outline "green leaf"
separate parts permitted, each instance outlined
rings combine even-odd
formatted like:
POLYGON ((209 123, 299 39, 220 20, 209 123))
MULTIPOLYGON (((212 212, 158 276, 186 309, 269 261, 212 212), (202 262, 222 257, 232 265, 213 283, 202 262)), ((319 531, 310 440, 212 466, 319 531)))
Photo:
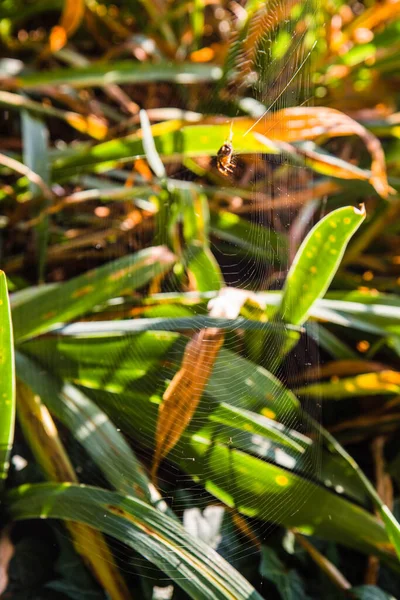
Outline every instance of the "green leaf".
POLYGON ((377 502, 379 510, 379 513, 385 525, 387 533, 395 548, 400 561, 400 524, 386 505, 380 502, 377 502))
POLYGON ((145 285, 156 276, 164 273, 173 265, 175 258, 166 247, 152 247, 124 257, 109 263, 50 289, 40 295, 39 300, 34 297, 17 305, 13 311, 14 333, 17 342, 49 330, 57 324, 89 312, 94 306, 127 290, 130 292, 145 285))
POLYGON ((113 537, 132 548, 161 569, 192 597, 201 600, 261 600, 260 596, 240 574, 204 543, 190 536, 179 523, 137 499, 97 488, 70 484, 40 484, 21 486, 8 494, 8 507, 11 517, 16 520, 36 518, 56 518, 84 523, 113 537))
MULTIPOLYGON (((290 528, 295 526, 306 533, 337 541, 366 553, 378 554, 396 569, 400 569, 400 565, 393 553, 383 525, 371 514, 333 490, 325 488, 310 477, 310 470, 303 475, 296 470, 298 460, 278 446, 285 456, 282 465, 274 463, 275 445, 265 438, 249 433, 247 441, 244 432, 220 425, 197 419, 195 414, 191 428, 184 433, 176 446, 169 455, 169 459, 220 500, 245 515, 270 522, 274 522, 290 528), (272 450, 272 457, 268 456, 268 447, 272 450), (295 502, 296 510, 291 510, 295 502)), ((122 428, 140 443, 153 443, 157 416, 157 408, 154 393, 150 400, 145 394, 124 392, 124 403, 115 401, 115 395, 97 390, 87 390, 87 394, 91 397, 113 418, 118 418, 122 428)), ((235 389, 233 384, 229 390, 235 389)))
MULTIPOLYGON (((187 339, 172 333, 147 331, 135 336, 108 335, 104 334, 91 337, 49 336, 23 343, 23 350, 40 360, 42 366, 66 380, 89 388, 106 390, 117 393, 140 389, 150 393, 166 384, 179 368, 187 339)), ((234 434, 235 444, 243 440, 242 448, 260 449, 251 442, 252 436, 270 438, 266 429, 271 428, 271 435, 281 435, 282 451, 289 445, 291 449, 302 454, 299 445, 307 450, 298 468, 314 476, 312 454, 316 452, 311 445, 311 440, 294 430, 300 424, 305 425, 305 415, 301 411, 297 398, 273 375, 258 365, 222 347, 206 388, 206 398, 203 406, 199 409, 202 415, 208 414, 210 419, 227 425, 225 441, 234 434), (219 406, 227 407, 219 413, 219 406)), ((317 475, 324 484, 344 489, 348 495, 365 505, 365 493, 354 476, 353 470, 336 455, 324 450, 320 468, 317 475)), ((272 446, 267 459, 275 460, 272 446)), ((119 417, 115 414, 115 421, 119 423, 119 417)), ((27 368, 20 368, 22 375, 27 368)), ((313 428, 318 432, 318 424, 313 428)))
POLYGON ((396 395, 400 394, 400 374, 396 371, 387 370, 378 372, 365 373, 352 377, 342 378, 338 380, 327 382, 321 382, 301 387, 295 390, 297 394, 320 398, 321 400, 334 399, 342 399, 362 396, 389 395, 396 395))
POLYGON ((81 68, 66 68, 43 71, 18 78, 18 87, 24 89, 37 89, 50 85, 54 86, 69 85, 76 87, 104 87, 112 84, 135 83, 145 83, 166 81, 184 84, 191 84, 218 80, 221 74, 221 69, 217 66, 210 64, 177 63, 161 62, 152 64, 148 62, 144 63, 126 60, 119 62, 113 62, 111 66, 107 61, 81 68))
POLYGON ((236 429, 241 429, 245 431, 260 435, 286 446, 297 452, 303 453, 309 444, 311 443, 309 439, 302 436, 296 432, 287 431, 283 425, 273 420, 245 409, 241 409, 224 403, 221 403, 217 408, 209 417, 211 421, 226 425, 236 429))
POLYGON ((78 335, 101 335, 107 333, 110 335, 118 333, 136 333, 150 331, 169 331, 194 330, 205 327, 213 327, 235 331, 239 329, 254 331, 262 330, 266 333, 275 331, 282 332, 288 331, 301 332, 301 328, 289 325, 283 325, 279 323, 256 321, 242 317, 235 319, 222 318, 199 315, 200 316, 172 318, 148 318, 127 320, 82 322, 73 323, 69 325, 63 326, 57 329, 57 335, 73 336, 78 335))
POLYGON ((102 472, 110 484, 121 493, 136 496, 151 503, 155 502, 159 503, 159 497, 154 488, 150 483, 142 466, 120 432, 103 411, 89 398, 74 386, 64 382, 44 370, 41 366, 17 351, 16 356, 17 376, 35 392, 39 395, 51 413, 68 428, 102 472))
POLYGON ((376 586, 372 585, 364 585, 352 588, 351 589, 351 597, 357 600, 396 600, 396 598, 390 594, 388 594, 381 589, 376 586))
POLYGON ((263 546, 261 556, 260 572, 263 577, 274 583, 280 594, 281 600, 306 600, 309 598, 305 591, 303 582, 297 571, 293 569, 288 569, 280 559, 275 551, 271 547, 263 546))
POLYGON ((287 239, 272 229, 268 228, 246 221, 235 214, 227 211, 220 211, 217 213, 211 213, 210 230, 213 236, 221 240, 233 244, 235 253, 241 248, 246 254, 255 257, 258 261, 262 258, 269 262, 276 263, 287 260, 287 239))
POLYGON ((6 278, 4 273, 0 270, 0 383, 0 487, 2 487, 3 481, 7 476, 9 464, 9 458, 14 436, 15 410, 15 382, 14 363, 13 336, 6 278))
MULTIPOLYGON (((48 151, 48 131, 44 122, 39 118, 34 116, 26 109, 21 112, 22 129, 23 157, 25 165, 40 176, 47 186, 50 182, 50 175, 48 151)), ((36 247, 36 256, 38 264, 38 278, 41 283, 44 279, 44 276, 47 252, 49 220, 48 216, 44 216, 35 227, 36 237, 35 243, 36 247)), ((49 205, 48 199, 43 198, 41 189, 34 183, 30 181, 29 188, 33 199, 39 200, 36 205, 35 213, 30 216, 35 216, 49 205)))
POLYGON ((285 282, 282 299, 276 315, 286 323, 301 324, 305 321, 315 301, 323 296, 327 290, 339 266, 347 245, 352 236, 362 223, 365 217, 365 208, 359 209, 350 206, 335 210, 323 218, 308 234, 297 253, 285 282))
MULTIPOLYGON (((166 121, 152 126, 151 131, 154 139, 155 149, 162 159, 170 157, 176 158, 181 156, 191 157, 216 155, 219 149, 229 134, 230 129, 229 125, 222 124, 204 125, 189 125, 182 121, 166 121)), ((146 158, 141 135, 135 134, 126 137, 98 144, 89 149, 60 159, 55 162, 53 169, 53 179, 74 177, 78 174, 91 171, 101 165, 108 169, 122 161, 130 161, 134 158, 146 158)), ((264 138, 260 139, 252 134, 238 139, 236 151, 242 153, 279 153, 278 145, 264 138)))
POLYGON ((148 162, 152 170, 158 178, 162 179, 166 177, 166 173, 165 168, 156 149, 153 137, 149 118, 146 111, 142 109, 139 114, 143 137, 143 148, 148 162))

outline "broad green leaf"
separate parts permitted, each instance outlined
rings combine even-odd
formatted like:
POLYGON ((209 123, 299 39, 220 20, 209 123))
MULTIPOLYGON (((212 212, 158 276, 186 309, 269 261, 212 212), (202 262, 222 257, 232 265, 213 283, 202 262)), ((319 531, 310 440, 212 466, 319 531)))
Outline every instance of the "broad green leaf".
POLYGON ((5 274, 0 270, 0 488, 7 476, 9 464, 9 458, 14 436, 15 408, 15 384, 14 361, 13 338, 12 326, 7 287, 5 274))
POLYGON ((251 587, 249 583, 218 554, 202 542, 190 536, 179 523, 137 499, 127 496, 93 487, 68 484, 38 484, 21 486, 8 494, 8 507, 11 517, 16 520, 39 518, 53 518, 81 522, 101 531, 128 545, 162 570, 192 597, 198 600, 261 600, 261 596, 251 587))
POLYGON ((68 428, 102 472, 111 485, 121 493, 138 497, 151 503, 155 502, 159 503, 160 499, 155 489, 150 483, 142 466, 120 432, 103 411, 89 398, 74 386, 64 382, 48 372, 43 370, 41 366, 17 351, 16 356, 17 376, 39 396, 53 415, 68 428))
MULTIPOLYGON (((168 332, 148 332, 132 336, 98 334, 92 337, 47 336, 38 340, 26 341, 22 347, 24 351, 37 358, 45 368, 67 381, 90 388, 107 390, 116 393, 139 389, 150 394, 159 389, 163 390, 180 366, 187 339, 168 332)), ((299 426, 306 427, 306 418, 297 399, 290 390, 286 389, 276 377, 258 365, 222 347, 206 388, 206 398, 199 410, 202 416, 202 424, 205 418, 222 422, 229 417, 231 427, 224 428, 236 431, 226 434, 226 440, 234 433, 235 445, 240 441, 243 449, 253 448, 258 451, 252 440, 254 436, 262 439, 260 424, 265 427, 277 423, 273 432, 289 438, 291 449, 300 445, 307 448, 301 468, 309 472, 314 464, 312 456, 319 453, 318 449, 309 446, 311 441, 294 430, 299 426), (223 415, 215 412, 223 404, 233 412, 228 415, 225 409, 223 415), (235 412, 244 409, 244 413, 239 415, 235 412)), ((327 486, 342 488, 359 502, 365 505, 365 493, 355 477, 351 468, 334 454, 321 448, 322 455, 320 467, 315 475, 327 486)), ((275 460, 273 446, 269 447, 268 459, 275 460)), ((264 428, 265 440, 271 439, 264 428)), ((318 424, 314 428, 310 422, 309 426, 319 432, 318 424)), ((281 440, 283 451, 286 444, 281 440)))
MULTIPOLYGON (((196 425, 196 417, 190 430, 186 431, 170 454, 169 459, 206 488, 209 492, 228 505, 234 507, 245 515, 270 522, 275 522, 289 528, 296 527, 306 533, 333 540, 367 553, 377 553, 396 569, 400 569, 383 525, 370 513, 343 497, 342 493, 336 493, 314 482, 308 472, 304 477, 292 470, 296 459, 290 456, 292 466, 285 460, 285 466, 261 459, 255 453, 257 447, 259 456, 264 457, 264 442, 262 436, 253 438, 254 455, 235 447, 235 439, 231 429, 218 424, 196 425)), ((123 403, 115 401, 115 396, 98 390, 87 390, 88 394, 113 418, 119 418, 123 430, 148 447, 153 442, 157 415, 157 404, 145 396, 135 393, 123 393, 123 403)), ((240 431, 238 439, 243 441, 244 434, 240 431)))
POLYGON ((302 324, 306 319, 315 301, 323 296, 327 290, 339 266, 347 245, 352 236, 362 223, 365 217, 365 208, 357 209, 353 207, 346 207, 336 210, 324 217, 310 232, 299 249, 286 279, 281 302, 277 314, 285 323, 302 324))
POLYGON ((216 410, 212 412, 209 418, 212 421, 226 425, 236 429, 241 429, 256 434, 262 435, 267 438, 279 443, 287 446, 298 452, 303 453, 307 447, 312 442, 307 438, 302 438, 299 433, 296 440, 290 431, 285 431, 286 429, 283 425, 264 416, 252 412, 245 409, 241 409, 224 403, 221 403, 216 410))
POLYGON ((394 596, 385 592, 381 589, 376 586, 372 585, 364 585, 351 588, 351 596, 356 600, 397 600, 394 596))
POLYGON ((166 247, 154 247, 140 251, 133 255, 128 255, 79 276, 67 282, 52 288, 41 294, 39 300, 34 297, 17 305, 13 311, 14 331, 16 342, 28 338, 53 328, 55 324, 64 322, 88 312, 96 305, 118 294, 130 292, 145 285, 156 276, 165 273, 174 263, 174 257, 166 247))
POLYGON ((210 249, 207 247, 202 248, 197 246, 192 246, 191 250, 185 255, 185 259, 187 269, 194 281, 196 289, 202 292, 214 290, 218 290, 222 287, 223 279, 220 268, 210 249))

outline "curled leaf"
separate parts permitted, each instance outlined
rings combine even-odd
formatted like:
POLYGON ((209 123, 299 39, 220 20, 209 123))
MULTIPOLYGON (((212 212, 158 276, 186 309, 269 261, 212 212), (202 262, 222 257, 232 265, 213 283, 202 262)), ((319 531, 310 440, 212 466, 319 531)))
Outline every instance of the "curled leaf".
POLYGON ((381 144, 376 136, 347 115, 335 109, 323 107, 298 107, 284 109, 276 112, 267 114, 260 122, 255 123, 254 119, 244 118, 235 120, 235 128, 239 127, 244 130, 250 129, 266 136, 272 141, 277 140, 291 143, 309 140, 356 135, 362 139, 372 158, 370 182, 382 197, 387 197, 390 191, 387 178, 384 154, 381 144))

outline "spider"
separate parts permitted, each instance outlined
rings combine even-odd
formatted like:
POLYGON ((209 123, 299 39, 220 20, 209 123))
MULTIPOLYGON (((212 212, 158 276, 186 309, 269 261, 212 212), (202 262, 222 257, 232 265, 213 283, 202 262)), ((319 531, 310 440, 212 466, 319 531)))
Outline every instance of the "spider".
POLYGON ((235 165, 233 154, 234 152, 232 142, 233 134, 231 125, 231 131, 229 137, 220 148, 217 154, 217 167, 219 172, 224 175, 227 176, 231 174, 235 165))

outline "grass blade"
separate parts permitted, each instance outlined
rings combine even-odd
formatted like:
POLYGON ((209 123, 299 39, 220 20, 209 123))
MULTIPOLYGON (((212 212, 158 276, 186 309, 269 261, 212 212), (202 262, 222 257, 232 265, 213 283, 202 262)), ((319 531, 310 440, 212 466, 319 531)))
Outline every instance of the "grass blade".
POLYGON ((125 497, 120 494, 88 486, 44 484, 22 486, 8 494, 8 500, 11 517, 17 520, 33 518, 57 518, 77 521, 88 525, 112 536, 132 548, 161 569, 193 598, 197 600, 262 600, 260 596, 241 575, 213 550, 202 542, 192 537, 175 521, 144 503, 131 497, 125 497))
POLYGON ((11 317, 6 279, 5 274, 0 270, 0 368, 1 366, 0 386, 0 488, 7 476, 9 464, 9 457, 14 436, 15 406, 15 382, 14 361, 13 338, 11 317))
POLYGON ((76 87, 102 87, 112 84, 141 83, 148 83, 164 81, 186 84, 215 81, 221 77, 221 69, 215 65, 186 63, 162 63, 152 64, 126 60, 122 62, 114 62, 111 69, 108 62, 101 63, 82 68, 70 68, 44 71, 16 79, 16 85, 23 89, 38 89, 50 85, 54 86, 69 85, 76 87))
POLYGON ((57 323, 69 320, 88 312, 96 305, 120 293, 127 288, 131 291, 145 285, 156 276, 165 273, 173 264, 175 259, 171 252, 165 247, 160 246, 142 250, 133 255, 128 255, 88 272, 43 293, 38 300, 34 297, 16 306, 13 312, 14 328, 15 337, 17 342, 49 330, 57 323))
MULTIPOLYGON (((25 165, 32 171, 38 174, 48 187, 49 185, 50 173, 49 168, 48 145, 48 131, 46 126, 43 121, 24 109, 21 113, 22 127, 23 156, 25 165)), ((38 267, 38 276, 39 282, 43 282, 45 270, 48 239, 49 218, 46 214, 38 223, 35 227, 35 237, 36 255, 38 267)), ((35 212, 32 216, 36 215, 47 208, 50 202, 48 198, 42 196, 42 191, 35 183, 30 182, 29 187, 32 195, 32 199, 36 201, 35 212)))
POLYGON ((101 409, 89 398, 74 386, 63 381, 51 374, 29 358, 18 352, 16 352, 16 366, 19 379, 31 388, 34 392, 40 396, 51 413, 70 430, 72 434, 102 471, 109 483, 119 492, 156 504, 159 509, 167 510, 165 503, 160 503, 160 496, 149 480, 142 466, 120 432, 101 409))
MULTIPOLYGON (((78 482, 75 472, 61 441, 55 424, 50 414, 42 402, 40 397, 27 386, 19 381, 17 385, 17 411, 18 419, 31 450, 47 479, 57 482, 78 482)), ((129 600, 130 596, 129 592, 103 536, 96 528, 92 528, 85 524, 71 522, 66 523, 76 549, 97 579, 113 600, 129 600)))

